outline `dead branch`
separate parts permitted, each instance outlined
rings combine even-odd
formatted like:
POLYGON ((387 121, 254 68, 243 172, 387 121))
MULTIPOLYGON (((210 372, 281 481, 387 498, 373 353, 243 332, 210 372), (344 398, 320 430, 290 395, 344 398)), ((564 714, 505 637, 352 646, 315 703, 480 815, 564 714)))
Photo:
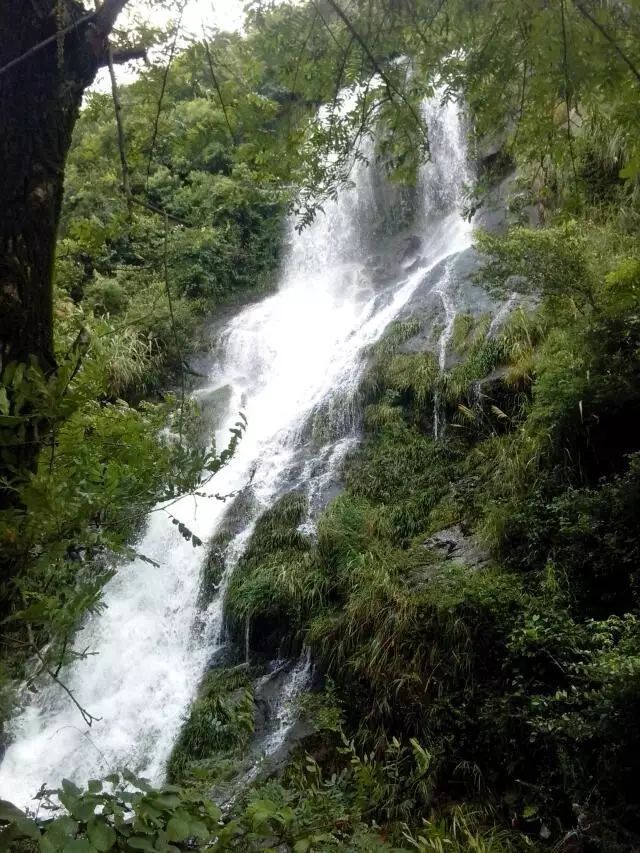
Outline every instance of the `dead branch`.
POLYGON ((169 310, 172 330, 177 353, 179 358, 181 382, 181 396, 179 430, 179 439, 181 444, 183 439, 184 411, 186 391, 186 384, 184 368, 184 359, 175 322, 172 297, 171 298, 168 263, 168 244, 169 238, 168 217, 165 216, 164 230, 163 263, 164 280, 169 310))
POLYGON ((105 37, 109 35, 118 17, 129 1, 130 0, 105 0, 95 13, 95 21, 98 31, 105 37))
POLYGON ((31 57, 38 52, 54 42, 58 42, 60 38, 74 31, 83 24, 94 20, 97 12, 91 12, 75 21, 65 28, 57 31, 51 36, 43 40, 32 47, 0 68, 0 77, 4 74, 31 57))
MULTIPOLYGON (((147 60, 147 52, 146 48, 142 46, 126 48, 111 51, 111 60, 114 65, 122 64, 129 61, 142 60, 147 60)), ((100 67, 107 67, 109 60, 108 55, 105 55, 99 62, 100 67)))

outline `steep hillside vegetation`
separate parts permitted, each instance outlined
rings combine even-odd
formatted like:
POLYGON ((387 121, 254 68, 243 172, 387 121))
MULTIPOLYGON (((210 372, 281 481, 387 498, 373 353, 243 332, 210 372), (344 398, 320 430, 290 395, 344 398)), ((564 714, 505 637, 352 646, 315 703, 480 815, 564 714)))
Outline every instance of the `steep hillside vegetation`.
MULTIPOLYGON (((494 323, 480 312, 456 316, 445 371, 426 341, 430 318, 417 308, 373 347, 358 395, 363 441, 344 466, 342 491, 317 519, 317 536, 303 530, 305 496, 292 491, 261 517, 231 582, 226 605, 228 624, 249 659, 209 673, 168 762, 169 783, 161 791, 118 771, 83 792, 67 781, 59 793, 42 791, 40 814, 27 817, 0 803, 0 846, 15 851, 208 850, 632 851, 640 846, 640 813, 635 783, 640 769, 640 650, 639 601, 640 444, 639 53, 640 12, 637 3, 502 1, 339 5, 328 3, 253 9, 247 38, 221 35, 178 54, 170 69, 153 68, 122 93, 131 193, 124 193, 110 98, 92 95, 79 121, 70 162, 56 271, 57 372, 45 377, 36 363, 4 365, 0 393, 0 449, 17 499, 0 508, 0 546, 3 562, 3 717, 10 717, 19 679, 57 678, 74 655, 72 635, 85 614, 97 611, 115 554, 130 556, 135 534, 155 501, 191 491, 228 460, 243 429, 221 455, 202 445, 198 412, 184 397, 203 322, 223 306, 254 298, 271 286, 282 246, 284 214, 295 207, 304 226, 343 180, 357 134, 378 127, 378 156, 393 179, 411 184, 425 141, 417 106, 438 76, 447 98, 459 93, 467 105, 479 179, 468 195, 468 211, 493 224, 497 195, 508 208, 496 227, 475 235, 481 262, 468 284, 513 302, 511 314, 494 323), (309 646, 318 671, 317 688, 303 701, 308 733, 283 769, 225 800, 249 750, 257 718, 254 689, 262 660, 309 646), (35 406, 47 428, 37 467, 23 471, 13 453, 15 429, 26 435, 35 406), (336 113, 345 83, 363 81, 352 111, 336 113), (327 122, 312 119, 319 104, 329 104, 327 122), (68 813, 54 812, 56 795, 68 813)), ((213 545, 208 582, 216 586, 220 541, 213 545)))

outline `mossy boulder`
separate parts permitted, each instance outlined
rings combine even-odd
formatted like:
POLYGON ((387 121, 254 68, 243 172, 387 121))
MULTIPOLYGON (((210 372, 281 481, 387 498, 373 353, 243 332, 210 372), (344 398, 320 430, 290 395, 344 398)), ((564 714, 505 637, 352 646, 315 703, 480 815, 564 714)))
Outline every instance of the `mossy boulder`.
POLYGON ((255 712, 252 681, 247 667, 238 666, 233 668, 211 671, 205 677, 171 754, 168 765, 168 777, 173 782, 182 783, 200 778, 211 779, 213 766, 222 761, 225 765, 238 759, 249 744, 255 728, 255 712))
POLYGON ((307 515, 307 497, 296 491, 283 496, 259 518, 247 548, 236 567, 229 586, 226 604, 226 620, 231 633, 239 643, 245 642, 248 625, 249 651, 262 656, 273 657, 280 651, 294 651, 298 633, 303 621, 303 616, 311 597, 324 594, 325 581, 311 557, 312 541, 300 528, 307 515))

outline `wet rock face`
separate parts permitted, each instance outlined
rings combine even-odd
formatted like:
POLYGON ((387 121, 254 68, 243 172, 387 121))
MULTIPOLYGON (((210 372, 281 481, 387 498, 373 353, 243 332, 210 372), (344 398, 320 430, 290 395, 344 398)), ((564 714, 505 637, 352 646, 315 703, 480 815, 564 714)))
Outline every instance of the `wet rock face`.
POLYGON ((410 267, 414 265, 418 259, 421 248, 422 248, 423 239, 416 235, 409 235, 404 241, 404 246, 402 249, 400 257, 400 263, 403 268, 408 271, 410 267))
POLYGON ((426 586, 433 582, 450 567, 458 567, 469 572, 481 571, 490 567, 492 562, 489 554, 472 535, 466 533, 460 524, 455 524, 433 534, 422 543, 422 547, 424 556, 421 564, 413 568, 409 577, 410 582, 418 588, 426 586))
POLYGON ((478 543, 474 538, 465 534, 461 526, 457 524, 437 532, 424 542, 424 547, 430 551, 442 561, 472 569, 479 570, 487 567, 490 563, 489 555, 478 543))
POLYGON ((193 396, 199 407, 197 440, 200 445, 206 446, 210 440, 213 432, 220 427, 226 414, 233 390, 228 384, 214 389, 206 388, 194 392, 193 396))
MULTIPOLYGON (((420 332, 402 344, 398 351, 411 354, 426 351, 437 352, 441 333, 446 321, 445 312, 441 295, 433 289, 442 278, 446 268, 453 282, 453 293, 455 297, 456 313, 471 315, 477 318, 485 314, 496 315, 502 303, 492 297, 480 286, 475 282, 475 277, 482 265, 482 258, 476 249, 472 247, 447 259, 425 274, 424 282, 417 289, 398 317, 398 321, 411 320, 419 320, 420 332)), ((455 360, 449 352, 448 361, 455 360)))

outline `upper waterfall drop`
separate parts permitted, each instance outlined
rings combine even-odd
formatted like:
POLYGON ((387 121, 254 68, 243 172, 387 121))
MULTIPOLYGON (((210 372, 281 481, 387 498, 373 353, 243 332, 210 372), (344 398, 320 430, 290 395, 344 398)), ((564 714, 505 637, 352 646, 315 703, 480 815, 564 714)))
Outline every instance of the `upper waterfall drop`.
MULTIPOLYGON (((460 215, 462 192, 468 173, 463 122, 455 102, 440 103, 437 97, 424 105, 430 132, 431 158, 420 175, 421 201, 416 227, 421 228, 420 264, 398 270, 393 280, 377 281, 370 264, 372 235, 365 232, 376 203, 373 169, 360 162, 353 169, 354 188, 345 191, 300 235, 290 222, 290 244, 277 293, 240 311, 225 327, 202 396, 226 388, 226 413, 216 434, 217 446, 223 446, 240 409, 248 416, 248 429, 233 459, 204 489, 210 497, 184 497, 170 511, 205 541, 216 531, 228 507, 210 496, 238 492, 250 482, 257 509, 230 549, 238 556, 247 540, 256 515, 292 484, 318 496, 341 457, 340 444, 351 437, 344 433, 319 449, 305 439, 305 426, 314 411, 337 394, 356 390, 364 366, 362 351, 376 341, 431 272, 446 259, 470 246, 472 228, 460 215)), ((186 542, 159 507, 150 516, 136 549, 161 564, 159 569, 141 559, 122 565, 104 591, 105 610, 89 617, 76 639, 76 646, 100 653, 69 665, 60 677, 80 704, 99 719, 88 729, 68 696, 55 684, 45 684, 39 694, 25 696, 25 707, 13 723, 13 738, 0 767, 0 795, 25 807, 43 783, 56 787, 64 776, 80 784, 124 766, 158 783, 163 777, 166 761, 213 652, 221 641, 223 586, 204 614, 197 607, 205 552, 186 542)))

